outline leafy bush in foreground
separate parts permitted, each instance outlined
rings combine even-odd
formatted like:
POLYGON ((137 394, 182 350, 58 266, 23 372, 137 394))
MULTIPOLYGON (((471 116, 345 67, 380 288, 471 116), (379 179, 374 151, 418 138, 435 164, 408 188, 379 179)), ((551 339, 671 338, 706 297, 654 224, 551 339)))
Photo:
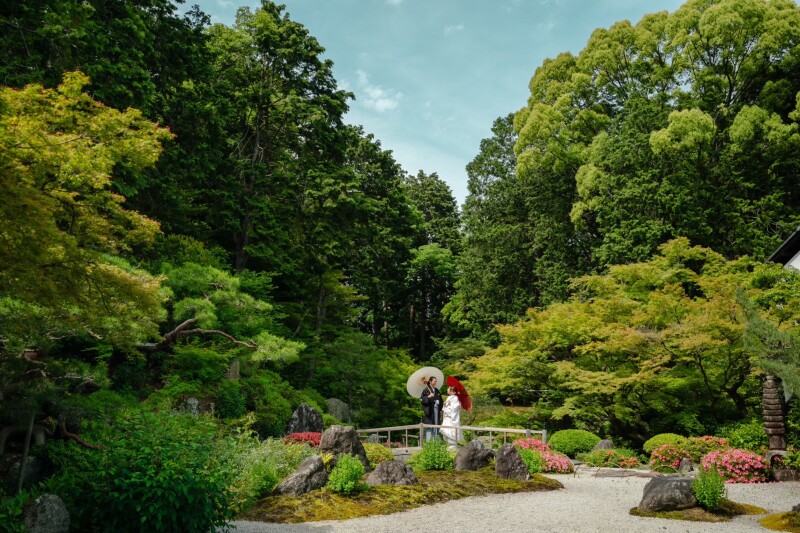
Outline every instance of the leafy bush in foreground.
POLYGON ((364 467, 360 460, 355 456, 348 454, 340 454, 337 459, 336 465, 330 473, 327 485, 332 491, 342 494, 351 494, 361 489, 361 478, 365 473, 364 467))
POLYGON ((232 516, 230 485, 233 475, 230 460, 230 443, 215 441, 217 426, 209 417, 180 414, 149 413, 140 411, 125 411, 108 426, 97 425, 83 436, 86 440, 102 444, 102 449, 85 448, 72 441, 59 441, 48 446, 50 459, 59 467, 64 487, 58 494, 67 504, 75 530, 94 531, 139 532, 143 523, 149 531, 158 532, 184 531, 202 533, 224 526, 232 516))
POLYGON ((414 469, 418 469, 424 471, 449 470, 454 469, 454 457, 447 448, 447 444, 440 438, 436 438, 424 443, 421 451, 414 454, 411 460, 411 464, 414 469))
POLYGON ((548 445, 554 450, 570 457, 575 457, 579 453, 588 452, 601 440, 600 437, 588 431, 576 429, 569 429, 555 432, 549 440, 548 445))
POLYGON ((707 510, 713 511, 719 508, 725 493, 725 480, 715 468, 709 469, 701 469, 699 474, 692 483, 692 489, 700 505, 707 510))

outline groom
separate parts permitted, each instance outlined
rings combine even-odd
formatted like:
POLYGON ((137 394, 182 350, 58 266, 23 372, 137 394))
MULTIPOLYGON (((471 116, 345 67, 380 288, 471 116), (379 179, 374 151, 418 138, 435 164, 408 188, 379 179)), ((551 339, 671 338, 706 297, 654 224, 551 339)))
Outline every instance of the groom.
MULTIPOLYGON (((441 425, 441 413, 443 406, 442 397, 438 388, 436 388, 437 382, 437 377, 432 377, 426 382, 426 386, 421 395, 421 401, 424 413, 423 424, 441 425)), ((425 433, 425 440, 428 441, 435 437, 438 432, 438 428, 426 428, 425 433)))

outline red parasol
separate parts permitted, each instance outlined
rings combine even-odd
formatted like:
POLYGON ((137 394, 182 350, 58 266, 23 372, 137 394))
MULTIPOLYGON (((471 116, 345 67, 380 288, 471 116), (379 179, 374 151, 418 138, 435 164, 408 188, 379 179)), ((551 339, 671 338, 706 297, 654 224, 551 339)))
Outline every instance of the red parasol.
POLYGON ((463 409, 470 410, 472 409, 472 402, 470 397, 467 391, 457 378, 451 376, 447 376, 446 380, 447 386, 452 386, 456 388, 456 394, 463 409))

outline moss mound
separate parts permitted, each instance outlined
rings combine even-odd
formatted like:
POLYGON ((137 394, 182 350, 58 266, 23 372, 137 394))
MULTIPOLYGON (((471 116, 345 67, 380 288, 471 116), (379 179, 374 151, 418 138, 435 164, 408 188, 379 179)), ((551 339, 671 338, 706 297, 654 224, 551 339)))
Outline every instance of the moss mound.
POLYGON ((800 533, 800 513, 792 512, 786 512, 768 516, 759 521, 764 528, 776 531, 781 531, 793 533, 800 533))
POLYGON ((630 514, 634 516, 705 522, 725 522, 736 516, 745 515, 766 514, 767 510, 751 505, 737 503, 723 498, 720 508, 712 512, 699 507, 692 508, 678 511, 654 512, 645 512, 640 510, 636 507, 630 510, 630 514))
POLYGON ((434 471, 417 473, 419 484, 414 486, 381 486, 347 496, 339 495, 327 489, 311 492, 299 497, 273 496, 263 499, 238 518, 244 520, 283 523, 293 523, 326 520, 341 520, 374 515, 388 514, 416 508, 434 502, 441 502, 465 497, 504 493, 547 491, 563 488, 561 482, 535 474, 530 481, 503 480, 497 477, 492 466, 478 471, 434 471))

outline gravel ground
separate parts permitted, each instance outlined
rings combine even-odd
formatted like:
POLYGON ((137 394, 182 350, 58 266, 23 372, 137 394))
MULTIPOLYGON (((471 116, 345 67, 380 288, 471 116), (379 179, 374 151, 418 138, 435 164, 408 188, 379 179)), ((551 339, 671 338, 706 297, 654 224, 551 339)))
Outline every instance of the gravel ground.
MULTIPOLYGON (((298 524, 279 524, 255 522, 235 522, 236 533, 407 533, 424 529, 457 533, 485 532, 522 533, 536 532, 557 533, 626 533, 657 532, 661 533, 768 532, 757 521, 765 515, 736 517, 732 522, 707 523, 635 517, 628 514, 629 510, 638 505, 645 485, 650 479, 637 477, 605 477, 593 472, 583 472, 576 475, 547 475, 562 482, 566 489, 546 492, 496 495, 481 497, 472 497, 423 507, 400 513, 341 521, 314 522, 298 524)), ((728 498, 736 502, 757 505, 772 513, 789 511, 793 505, 800 503, 800 481, 751 485, 728 485, 728 498)))

